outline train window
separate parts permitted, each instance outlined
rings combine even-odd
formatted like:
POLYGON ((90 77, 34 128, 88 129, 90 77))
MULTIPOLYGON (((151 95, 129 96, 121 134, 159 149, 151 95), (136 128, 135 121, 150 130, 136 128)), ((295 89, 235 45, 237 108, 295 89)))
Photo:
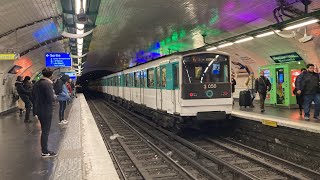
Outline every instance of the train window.
POLYGON ((129 78, 129 74, 126 74, 125 77, 125 87, 129 87, 130 84, 129 81, 130 83, 129 78))
POLYGON ((157 87, 161 87, 161 74, 160 67, 157 67, 156 69, 157 79, 156 77, 157 87))
POLYGON ((134 87, 134 73, 130 73, 130 87, 134 87))
POLYGON ((119 85, 117 83, 117 77, 115 75, 113 78, 114 86, 115 86, 119 85))
POLYGON ((147 87, 152 88, 154 88, 154 69, 152 68, 153 69, 148 69, 147 72, 147 87))
POLYGON ((166 87, 166 67, 164 66, 162 67, 161 68, 161 87, 166 87))
POLYGON ((118 81, 118 86, 121 86, 121 76, 118 76, 117 83, 118 81))
POLYGON ((140 83, 140 72, 135 72, 135 87, 139 87, 140 83))
POLYGON ((147 79, 146 71, 141 71, 141 76, 140 74, 141 81, 140 79, 141 85, 140 87, 145 87, 147 79))
POLYGON ((229 68, 230 66, 229 57, 225 55, 210 53, 203 53, 205 54, 200 54, 188 56, 184 57, 182 62, 183 62, 183 72, 182 76, 183 80, 183 83, 189 84, 198 83, 221 82, 229 82, 229 76, 230 72, 229 68))
POLYGON ((179 64, 174 64, 173 66, 174 80, 174 89, 178 89, 179 87, 179 64))

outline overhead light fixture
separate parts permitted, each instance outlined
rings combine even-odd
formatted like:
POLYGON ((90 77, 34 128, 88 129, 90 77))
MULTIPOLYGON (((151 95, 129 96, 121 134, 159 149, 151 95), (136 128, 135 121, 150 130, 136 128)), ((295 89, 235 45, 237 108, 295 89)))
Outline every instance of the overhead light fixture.
POLYGON ((227 43, 219 45, 218 48, 221 48, 233 45, 235 43, 229 42, 231 43, 227 43))
POLYGON ((210 51, 215 50, 218 48, 216 47, 209 47, 211 48, 207 48, 206 51, 210 51))
MULTIPOLYGON (((268 32, 267 32, 260 34, 254 37, 258 38, 263 37, 264 37, 275 34, 274 31, 270 31, 268 32)), ((280 30, 276 30, 275 32, 280 32, 280 30)))
POLYGON ((79 44, 83 44, 83 40, 84 42, 83 38, 79 38, 78 40, 77 38, 77 43, 79 44))
POLYGON ((316 23, 320 21, 319 19, 311 19, 313 20, 309 20, 304 22, 289 26, 283 29, 286 30, 290 30, 294 29, 308 25, 316 23))
POLYGON ((252 37, 248 37, 246 38, 240 39, 234 42, 235 43, 240 43, 252 40, 255 38, 252 37))
POLYGON ((83 30, 85 25, 83 24, 76 23, 76 28, 79 30, 83 30))

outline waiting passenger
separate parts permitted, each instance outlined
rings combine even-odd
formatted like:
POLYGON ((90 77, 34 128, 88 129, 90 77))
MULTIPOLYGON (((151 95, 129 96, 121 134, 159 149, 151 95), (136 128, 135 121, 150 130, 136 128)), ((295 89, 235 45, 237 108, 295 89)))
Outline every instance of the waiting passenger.
POLYGON ((35 113, 39 120, 41 125, 41 141, 42 157, 44 158, 49 157, 53 157, 57 156, 57 154, 53 152, 48 150, 48 138, 50 130, 52 119, 52 114, 54 98, 53 87, 52 85, 53 83, 50 79, 53 73, 50 69, 46 68, 42 70, 43 77, 39 80, 39 81, 34 84, 33 91, 35 113))
POLYGON ((68 122, 68 121, 64 119, 64 114, 66 107, 67 103, 71 98, 69 94, 69 92, 67 88, 67 84, 69 81, 70 77, 68 75, 64 75, 60 78, 63 83, 61 87, 61 91, 58 91, 61 93, 59 93, 57 98, 59 102, 59 123, 57 124, 67 124, 68 122))
POLYGON ((31 102, 29 98, 29 96, 31 92, 31 91, 28 90, 24 88, 22 78, 23 77, 19 76, 18 75, 17 80, 15 84, 17 91, 20 97, 23 101, 25 105, 26 112, 24 121, 25 123, 32 122, 29 119, 31 108, 31 102))
POLYGON ((306 65, 307 69, 307 72, 303 74, 302 78, 301 79, 301 83, 302 84, 297 87, 297 93, 298 95, 302 94, 304 99, 303 107, 304 109, 304 119, 309 121, 310 117, 310 107, 313 100, 315 104, 314 118, 318 120, 319 120, 320 104, 319 84, 319 75, 313 71, 315 66, 312 64, 308 64, 306 65))
POLYGON ((303 93, 299 94, 297 94, 297 89, 301 89, 301 83, 303 76, 303 75, 308 71, 304 68, 301 69, 301 74, 299 74, 296 78, 295 83, 295 87, 294 91, 293 91, 296 96, 296 100, 299 107, 300 113, 299 111, 300 115, 302 115, 303 101, 303 93))
POLYGON ((255 92, 257 92, 259 93, 260 101, 260 106, 261 112, 263 112, 265 111, 264 106, 264 104, 266 97, 267 92, 271 90, 271 84, 269 80, 269 79, 264 76, 264 72, 262 71, 260 71, 260 77, 255 80, 255 92))
MULTIPOLYGON (((28 92, 28 96, 31 103, 31 107, 33 107, 34 102, 33 101, 32 94, 33 84, 29 81, 32 79, 28 76, 26 76, 23 81, 23 86, 26 90, 30 92, 29 94, 28 92)), ((34 108, 33 109, 33 115, 35 115, 34 108)))
POLYGON ((250 107, 254 107, 253 102, 255 98, 255 92, 254 90, 255 84, 254 85, 255 81, 254 73, 252 72, 250 72, 250 74, 245 82, 245 84, 247 88, 250 92, 251 96, 251 103, 250 107))
POLYGON ((232 93, 236 92, 235 91, 236 79, 235 81, 234 76, 233 74, 231 77, 232 93))

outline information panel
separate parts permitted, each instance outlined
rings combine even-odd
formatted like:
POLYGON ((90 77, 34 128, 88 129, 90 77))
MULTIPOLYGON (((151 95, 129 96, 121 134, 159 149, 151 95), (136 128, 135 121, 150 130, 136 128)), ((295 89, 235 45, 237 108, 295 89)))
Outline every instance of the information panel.
POLYGON ((303 60, 301 56, 297 53, 296 52, 292 52, 292 53, 283 54, 270 56, 272 60, 276 63, 281 63, 293 61, 299 61, 303 60))
POLYGON ((72 59, 68 53, 46 53, 45 55, 45 59, 46 67, 71 67, 72 65, 72 59))

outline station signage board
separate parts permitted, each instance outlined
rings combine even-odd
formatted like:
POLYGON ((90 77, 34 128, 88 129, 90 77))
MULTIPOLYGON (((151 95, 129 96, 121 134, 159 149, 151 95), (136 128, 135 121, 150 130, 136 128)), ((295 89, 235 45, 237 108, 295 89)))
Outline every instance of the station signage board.
POLYGON ((74 80, 75 78, 76 80, 76 72, 64 72, 64 74, 69 76, 70 78, 74 80))
POLYGON ((19 54, 13 53, 0 53, 0 60, 15 60, 19 58, 19 54))
POLYGON ((46 53, 45 56, 45 61, 46 67, 71 67, 72 65, 72 58, 71 58, 69 53, 62 53, 56 52, 54 53, 46 53))
POLYGON ((281 63, 295 61, 299 61, 303 60, 301 56, 297 53, 295 52, 290 53, 282 54, 270 56, 272 60, 276 63, 281 63))

